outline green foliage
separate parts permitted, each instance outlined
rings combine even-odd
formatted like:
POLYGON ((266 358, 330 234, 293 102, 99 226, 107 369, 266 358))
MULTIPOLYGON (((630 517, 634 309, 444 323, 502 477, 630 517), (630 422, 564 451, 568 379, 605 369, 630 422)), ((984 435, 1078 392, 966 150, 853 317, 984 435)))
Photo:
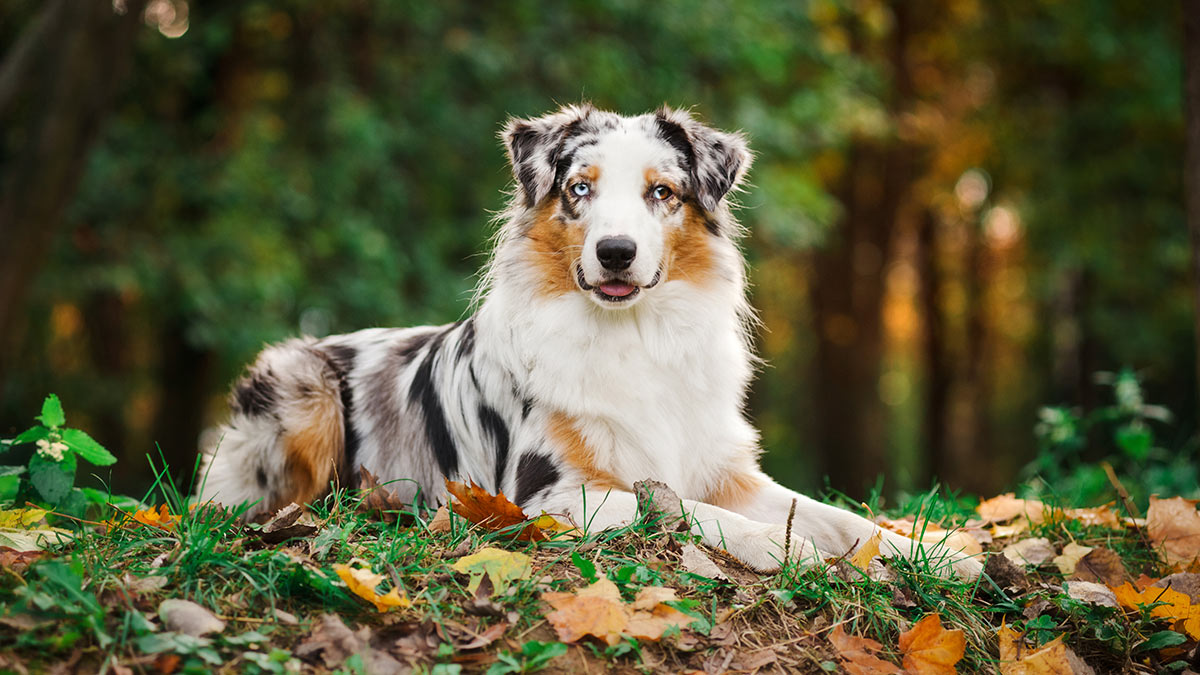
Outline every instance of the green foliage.
POLYGON ((95 489, 86 492, 75 487, 77 457, 100 466, 115 464, 116 458, 84 431, 65 427, 66 419, 60 400, 54 393, 44 399, 41 415, 36 418, 41 423, 4 442, 10 452, 20 445, 35 444, 37 449, 29 458, 27 467, 7 466, 0 473, 0 498, 20 499, 23 495, 51 508, 58 508, 71 514, 81 514, 89 503, 104 503, 95 489), (4 478, 18 478, 6 487, 2 482, 4 478))
POLYGON ((524 643, 520 652, 515 654, 508 651, 502 651, 497 654, 497 661, 486 671, 488 675, 505 675, 511 673, 529 673, 536 672, 548 666, 552 660, 567 652, 567 645, 557 642, 543 642, 535 640, 531 640, 524 643))
POLYGON ((1189 457, 1190 453, 1161 447, 1156 439, 1155 427, 1165 428, 1173 417, 1166 407, 1146 403, 1142 384, 1134 371, 1126 369, 1116 373, 1096 373, 1096 382, 1111 388, 1112 402, 1087 412, 1065 407, 1044 407, 1034 430, 1038 441, 1038 456, 1023 470, 1036 491, 1056 494, 1058 499, 1067 504, 1090 503, 1113 500, 1117 496, 1102 463, 1110 465, 1135 500, 1144 506, 1150 494, 1187 495, 1196 493, 1200 469, 1189 457))

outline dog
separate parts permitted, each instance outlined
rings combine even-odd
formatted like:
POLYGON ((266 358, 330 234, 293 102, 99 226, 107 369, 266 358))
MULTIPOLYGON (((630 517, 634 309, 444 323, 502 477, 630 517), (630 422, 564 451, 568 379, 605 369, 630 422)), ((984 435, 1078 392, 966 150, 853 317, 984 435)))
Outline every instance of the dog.
POLYGON ((744 135, 711 129, 687 112, 668 108, 629 118, 584 104, 567 106, 539 118, 509 120, 501 134, 516 181, 470 318, 446 325, 399 329, 377 328, 322 338, 297 338, 266 348, 231 393, 232 418, 219 434, 221 443, 204 453, 201 498, 230 505, 249 504, 245 517, 262 517, 291 502, 303 504, 322 497, 333 483, 350 485, 362 466, 395 486, 402 499, 444 503, 446 479, 467 480, 511 497, 527 513, 556 513, 591 532, 628 524, 638 516, 633 483, 651 477, 675 490, 694 533, 760 572, 778 571, 786 555, 802 563, 845 554, 880 533, 883 555, 940 558, 961 577, 978 576, 978 561, 880 529, 869 520, 786 489, 758 468, 759 435, 743 413, 747 389, 757 363, 749 340, 755 319, 746 297, 745 263, 738 244, 742 230, 731 212, 730 195, 739 188, 752 161, 744 135))

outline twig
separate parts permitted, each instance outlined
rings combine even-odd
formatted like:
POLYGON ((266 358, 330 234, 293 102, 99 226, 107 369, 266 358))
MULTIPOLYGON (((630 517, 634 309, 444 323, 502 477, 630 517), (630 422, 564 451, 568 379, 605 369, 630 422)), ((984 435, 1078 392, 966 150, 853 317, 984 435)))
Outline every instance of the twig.
POLYGON ((1102 461, 1101 466, 1105 472, 1110 482, 1117 492, 1130 516, 1137 518, 1141 518, 1140 514, 1132 503, 1129 494, 1115 473, 1110 463, 1106 461, 1102 461))
POLYGON ((784 562, 786 563, 790 558, 790 547, 793 522, 797 505, 797 499, 793 498, 791 502, 786 528, 785 551, 784 562))

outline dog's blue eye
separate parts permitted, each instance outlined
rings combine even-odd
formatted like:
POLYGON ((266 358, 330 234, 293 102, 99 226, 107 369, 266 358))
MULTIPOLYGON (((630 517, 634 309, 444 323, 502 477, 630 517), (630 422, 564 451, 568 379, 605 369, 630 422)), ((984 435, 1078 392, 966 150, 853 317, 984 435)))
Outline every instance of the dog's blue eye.
POLYGON ((571 189, 573 193, 577 196, 582 197, 587 196, 590 192, 590 185, 586 183, 575 183, 571 189))
POLYGON ((672 195, 672 191, 668 187, 661 185, 654 187, 652 195, 656 200, 663 201, 669 199, 672 195))

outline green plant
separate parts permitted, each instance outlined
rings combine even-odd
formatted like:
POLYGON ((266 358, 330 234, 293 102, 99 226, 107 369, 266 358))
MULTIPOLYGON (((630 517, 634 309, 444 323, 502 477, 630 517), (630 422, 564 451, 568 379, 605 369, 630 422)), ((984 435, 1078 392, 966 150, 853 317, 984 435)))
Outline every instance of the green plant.
MULTIPOLYGON (((41 423, 28 429, 13 439, 4 442, 9 451, 18 446, 32 444, 36 447, 26 466, 7 466, 0 468, 0 476, 18 478, 10 497, 19 503, 24 500, 36 501, 43 505, 73 513, 82 512, 93 498, 91 494, 75 487, 78 457, 100 467, 116 463, 116 458, 83 430, 65 427, 66 420, 61 402, 55 394, 49 394, 43 402, 41 414, 35 418, 41 423)), ((0 499, 7 496, 0 490, 0 499)))
POLYGON ((1143 385, 1135 371, 1125 369, 1117 373, 1098 372, 1094 381, 1111 389, 1112 403, 1088 411, 1062 406, 1042 407, 1034 430, 1038 443, 1038 456, 1022 470, 1036 492, 1053 492, 1065 503, 1076 504, 1112 500, 1115 496, 1105 463, 1119 476, 1136 501, 1144 503, 1150 494, 1171 495, 1196 492, 1197 467, 1187 459, 1188 453, 1161 447, 1154 429, 1169 424, 1174 417, 1166 407, 1146 403, 1143 385))

